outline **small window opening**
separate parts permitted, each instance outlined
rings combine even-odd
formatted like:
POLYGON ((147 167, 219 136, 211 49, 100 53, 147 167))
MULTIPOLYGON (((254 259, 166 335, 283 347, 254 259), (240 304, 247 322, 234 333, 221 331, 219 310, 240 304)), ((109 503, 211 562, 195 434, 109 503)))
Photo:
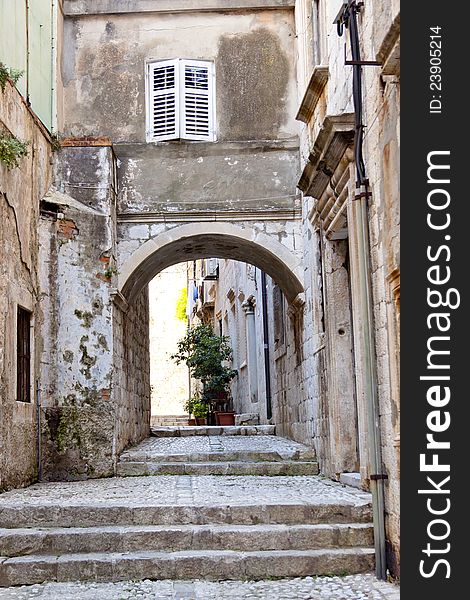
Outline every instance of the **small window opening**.
POLYGON ((17 318, 17 401, 31 403, 31 312, 21 307, 18 307, 17 318))

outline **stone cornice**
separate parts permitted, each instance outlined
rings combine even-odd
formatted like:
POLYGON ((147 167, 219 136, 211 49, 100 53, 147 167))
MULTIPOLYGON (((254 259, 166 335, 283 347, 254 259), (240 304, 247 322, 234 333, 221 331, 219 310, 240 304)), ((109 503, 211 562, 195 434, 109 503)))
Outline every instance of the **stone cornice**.
POLYGON ((382 75, 393 75, 398 76, 400 73, 400 13, 395 18, 390 27, 381 44, 376 56, 376 60, 382 65, 382 75))
POLYGON ((237 221, 254 221, 261 220, 265 221, 280 220, 301 220, 301 211, 297 209, 264 210, 249 211, 247 210, 239 211, 212 211, 202 210, 198 211, 158 212, 148 212, 122 213, 118 214, 117 219, 118 223, 143 223, 166 222, 237 221))
POLYGON ((262 10, 293 9, 295 5, 295 0, 64 0, 63 9, 65 16, 82 16, 104 14, 115 14, 146 13, 150 12, 158 13, 205 12, 212 11, 216 12, 262 10))
POLYGON ((209 142, 193 141, 175 141, 154 143, 140 142, 114 142, 113 147, 117 157, 121 159, 130 158, 150 158, 154 157, 159 159, 166 158, 170 159, 207 157, 214 156, 225 156, 229 154, 264 154, 274 152, 299 152, 299 140, 296 136, 282 140, 225 141, 209 142))
POLYGON ((315 140, 297 187, 305 194, 318 199, 322 194, 345 152, 353 144, 355 127, 354 114, 350 113, 326 117, 315 140))
POLYGON ((315 108, 328 80, 329 74, 328 66, 316 66, 314 69, 301 102, 298 112, 295 119, 307 123, 311 120, 314 113, 315 108))

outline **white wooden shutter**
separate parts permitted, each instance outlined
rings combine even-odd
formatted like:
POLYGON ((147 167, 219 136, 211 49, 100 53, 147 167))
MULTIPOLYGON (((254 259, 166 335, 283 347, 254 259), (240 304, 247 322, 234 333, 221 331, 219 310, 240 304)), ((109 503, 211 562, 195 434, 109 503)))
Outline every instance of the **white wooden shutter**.
POLYGON ((180 60, 181 109, 181 137, 185 139, 214 141, 214 131, 214 66, 212 62, 202 61, 180 60))
POLYGON ((150 140, 160 141, 165 140, 176 139, 180 137, 180 117, 179 113, 180 107, 179 88, 180 90, 179 77, 180 72, 178 60, 166 60, 149 64, 149 77, 148 81, 149 99, 149 113, 148 133, 150 140))

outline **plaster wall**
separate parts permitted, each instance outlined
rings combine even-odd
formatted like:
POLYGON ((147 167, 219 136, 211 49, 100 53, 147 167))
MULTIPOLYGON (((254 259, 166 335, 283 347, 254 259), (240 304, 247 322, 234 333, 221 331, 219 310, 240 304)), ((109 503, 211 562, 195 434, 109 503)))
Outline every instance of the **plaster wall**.
POLYGON ((27 106, 21 94, 7 81, 4 92, 0 91, 0 135, 12 135, 28 143, 28 156, 19 159, 19 167, 10 169, 0 160, 0 377, 0 490, 26 485, 32 482, 37 475, 36 381, 39 375, 39 357, 43 343, 40 324, 41 318, 38 308, 39 292, 38 258, 39 250, 38 229, 40 200, 50 186, 52 177, 51 156, 51 140, 46 130, 27 106), (18 306, 31 311, 31 402, 19 402, 17 396, 17 314, 18 306))

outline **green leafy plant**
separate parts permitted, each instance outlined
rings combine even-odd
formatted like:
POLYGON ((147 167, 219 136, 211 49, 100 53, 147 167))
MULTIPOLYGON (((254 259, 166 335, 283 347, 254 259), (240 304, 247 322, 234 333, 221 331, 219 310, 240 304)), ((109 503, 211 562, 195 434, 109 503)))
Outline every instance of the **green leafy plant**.
POLYGON ((19 159, 28 155, 28 142, 22 142, 12 135, 0 134, 0 161, 6 165, 8 169, 15 167, 19 167, 19 159))
POLYGON ((184 403, 183 407, 186 412, 190 415, 193 414, 193 408, 197 403, 201 401, 201 397, 200 393, 197 391, 184 403))
POLYGON ((207 416, 208 410, 208 406, 206 402, 200 401, 199 402, 195 402, 192 407, 192 414, 193 414, 195 418, 203 418, 207 416))
POLYGON ((229 343, 229 338, 225 336, 220 337, 214 333, 210 325, 200 324, 188 330, 186 334, 178 343, 178 351, 170 357, 178 364, 184 362, 188 367, 192 377, 199 380, 203 385, 204 400, 208 400, 215 392, 228 392, 231 380, 238 372, 224 365, 223 362, 232 360, 232 350, 229 343))
POLYGON ((104 276, 108 279, 111 279, 114 274, 118 274, 118 270, 116 266, 112 265, 109 265, 104 272, 104 276))
POLYGON ((6 67, 3 63, 0 63, 0 87, 3 93, 7 82, 9 80, 15 85, 24 73, 24 71, 16 69, 6 67))
POLYGON ((187 289, 183 288, 180 292, 176 304, 176 315, 177 319, 185 322, 187 318, 186 314, 187 298, 187 289))
POLYGON ((59 136, 57 133, 52 133, 51 136, 51 148, 52 152, 57 152, 61 150, 61 144, 59 136))

